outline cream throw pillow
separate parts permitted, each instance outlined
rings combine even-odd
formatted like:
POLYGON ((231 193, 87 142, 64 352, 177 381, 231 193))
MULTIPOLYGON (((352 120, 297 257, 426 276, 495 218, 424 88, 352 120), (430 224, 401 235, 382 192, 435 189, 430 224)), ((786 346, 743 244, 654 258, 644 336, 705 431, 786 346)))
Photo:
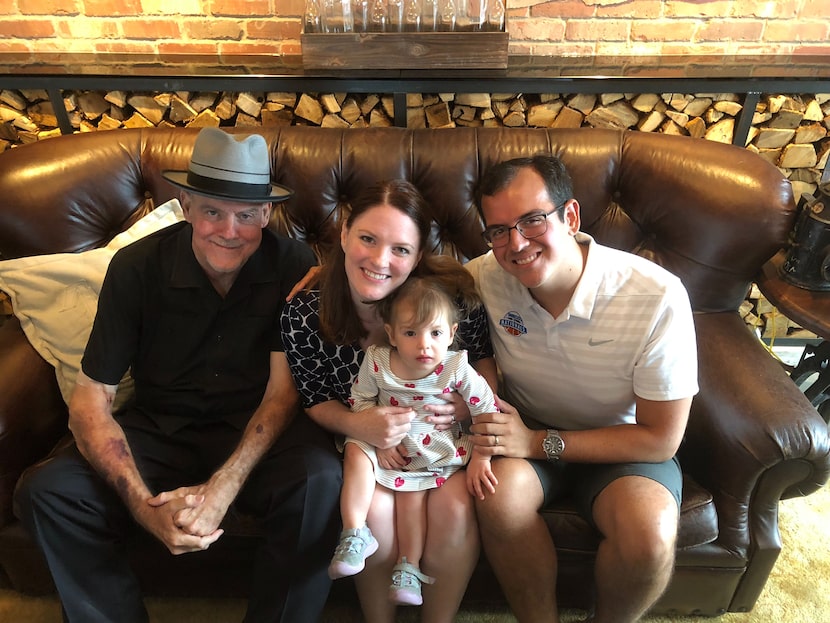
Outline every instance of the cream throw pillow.
MULTIPOLYGON (((0 289, 9 294, 14 312, 30 342, 40 355, 55 368, 57 379, 63 399, 68 405, 97 308, 97 300, 109 262, 117 250, 151 233, 183 220, 182 208, 176 198, 150 212, 127 230, 119 234, 104 247, 78 253, 67 253, 24 257, 0 262, 0 289)), ((114 406, 116 408, 132 396, 132 381, 128 372, 119 386, 114 406)))

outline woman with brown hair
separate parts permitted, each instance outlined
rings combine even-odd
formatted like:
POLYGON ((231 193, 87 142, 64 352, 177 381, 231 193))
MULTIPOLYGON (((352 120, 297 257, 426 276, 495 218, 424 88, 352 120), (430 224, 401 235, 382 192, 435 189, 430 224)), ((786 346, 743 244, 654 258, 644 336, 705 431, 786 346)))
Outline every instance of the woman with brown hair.
MULTIPOLYGON (((342 228, 340 242, 325 259, 317 289, 303 291, 292 299, 282 314, 282 329, 287 357, 306 412, 314 421, 339 437, 348 436, 380 448, 396 448, 408 432, 414 412, 408 407, 379 406, 352 414, 347 400, 368 346, 385 342, 386 334, 375 304, 396 290, 413 271, 430 273, 432 264, 427 246, 431 224, 423 197, 411 183, 397 179, 369 187, 353 202, 351 213, 342 228)), ((429 528, 423 559, 423 572, 436 578, 436 584, 425 586, 422 620, 437 623, 453 621, 479 554, 479 540, 472 497, 468 494, 463 473, 451 476, 443 486, 428 493, 427 522, 429 528)), ((377 550, 366 562, 365 570, 354 578, 364 614, 368 623, 389 623, 395 620, 395 606, 387 599, 396 554, 394 493, 378 485, 374 494, 367 522, 377 542, 377 550)), ((459 347, 467 349, 472 363, 494 387, 495 373, 484 310, 462 310, 458 333, 459 347)), ((455 421, 469 418, 469 410, 459 396, 450 394, 449 403, 431 406, 433 423, 440 429, 449 428, 455 421)), ((353 546, 367 547, 356 534, 353 546)))

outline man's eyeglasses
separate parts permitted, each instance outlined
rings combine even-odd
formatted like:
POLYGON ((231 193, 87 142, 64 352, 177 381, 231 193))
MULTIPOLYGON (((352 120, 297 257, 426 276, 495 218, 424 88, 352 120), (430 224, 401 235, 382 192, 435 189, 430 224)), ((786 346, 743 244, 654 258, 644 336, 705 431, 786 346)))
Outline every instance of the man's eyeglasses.
POLYGON ((567 201, 565 204, 561 205, 546 213, 531 214, 518 220, 515 225, 510 227, 502 225, 497 225, 486 228, 482 234, 485 241, 490 248, 502 247, 508 244, 510 237, 510 231, 516 229, 524 238, 529 239, 535 238, 542 235, 547 231, 548 217, 554 214, 568 205, 567 201))

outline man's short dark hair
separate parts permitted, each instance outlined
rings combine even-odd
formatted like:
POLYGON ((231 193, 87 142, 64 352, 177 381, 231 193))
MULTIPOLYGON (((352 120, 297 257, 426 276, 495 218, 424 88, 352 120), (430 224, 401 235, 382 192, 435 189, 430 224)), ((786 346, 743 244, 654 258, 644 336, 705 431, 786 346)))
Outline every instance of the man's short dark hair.
POLYGON ((550 200, 556 206, 560 206, 573 197, 573 186, 571 178, 564 164, 558 157, 544 154, 538 154, 531 157, 522 157, 501 162, 489 167, 481 178, 474 192, 474 198, 480 214, 483 219, 483 214, 481 210, 483 196, 491 196, 503 190, 516 176, 523 169, 530 168, 537 172, 544 182, 550 200))

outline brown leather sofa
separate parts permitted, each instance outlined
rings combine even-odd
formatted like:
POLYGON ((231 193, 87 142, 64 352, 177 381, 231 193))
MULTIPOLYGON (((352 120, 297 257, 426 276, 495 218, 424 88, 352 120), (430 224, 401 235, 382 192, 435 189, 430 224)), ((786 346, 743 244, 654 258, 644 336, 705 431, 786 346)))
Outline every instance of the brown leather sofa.
MULTIPOLYGON (((486 251, 471 194, 477 179, 489 163, 544 151, 561 155, 572 173, 586 231, 603 243, 645 255, 679 275, 687 287, 695 312, 700 364, 700 393, 694 400, 686 437, 680 452, 686 478, 674 579, 654 611, 709 615, 752 609, 782 548, 777 528, 779 499, 812 493, 828 479, 830 444, 826 425, 780 366, 746 327, 736 311, 765 261, 786 245, 795 214, 791 187, 776 168, 745 149, 696 139, 610 130, 475 129, 433 130, 377 129, 336 130, 290 127, 261 129, 270 146, 275 180, 294 189, 297 195, 278 210, 273 226, 320 249, 334 240, 350 196, 377 179, 407 177, 420 188, 433 208, 435 248, 463 259, 486 251)), ((159 174, 166 168, 185 168, 196 133, 193 129, 114 130, 62 137, 10 150, 0 156, 0 252, 2 259, 99 247, 150 209, 177 195, 159 174)), ((50 590, 49 574, 12 513, 12 492, 21 471, 43 457, 67 434, 66 413, 51 367, 35 353, 14 317, 0 327, 0 565, 12 587, 29 593, 50 590)), ((135 561, 151 593, 237 594, 243 588, 251 540, 257 538, 255 526, 235 517, 223 538, 207 552, 173 558, 145 537, 136 536, 135 561)), ((562 560, 558 593, 563 604, 577 607, 589 604, 597 537, 566 502, 545 514, 562 560)), ((499 601, 501 593, 483 558, 468 591, 468 601, 499 601)), ((338 583, 334 600, 349 591, 338 583)))

